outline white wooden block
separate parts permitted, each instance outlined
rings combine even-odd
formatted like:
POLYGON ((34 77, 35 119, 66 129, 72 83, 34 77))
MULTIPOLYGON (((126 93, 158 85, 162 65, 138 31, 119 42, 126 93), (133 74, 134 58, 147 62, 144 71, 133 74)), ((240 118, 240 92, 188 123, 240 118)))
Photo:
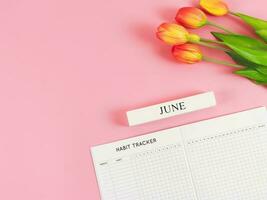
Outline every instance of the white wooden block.
POLYGON ((127 112, 127 115, 129 126, 132 126, 141 124, 157 120, 163 119, 174 116, 199 110, 215 106, 216 105, 216 101, 215 96, 213 92, 207 92, 205 93, 204 93, 188 97, 174 100, 167 102, 162 103, 155 105, 150 106, 143 108, 137 109, 130 111, 127 112))

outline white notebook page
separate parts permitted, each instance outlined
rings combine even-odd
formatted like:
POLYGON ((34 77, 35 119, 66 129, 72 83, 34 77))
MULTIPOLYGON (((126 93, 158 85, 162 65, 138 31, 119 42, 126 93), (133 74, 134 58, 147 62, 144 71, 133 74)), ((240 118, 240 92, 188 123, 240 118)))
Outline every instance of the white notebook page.
POLYGON ((187 163, 181 137, 179 130, 175 128, 164 131, 121 141, 93 148, 92 152, 94 160, 96 172, 101 192, 101 196, 103 200, 137 200, 172 199, 183 199, 194 200, 194 189, 192 183, 191 177, 187 163), (133 144, 149 140, 156 141, 155 143, 138 146, 133 144), (116 148, 126 146, 130 144, 130 149, 116 151, 116 148))
POLYGON ((92 148, 92 154, 102 199, 105 200, 214 200, 227 199, 236 200, 240 199, 249 200, 259 200, 267 199, 267 110, 263 107, 247 111, 166 130, 146 135, 98 146, 92 148))

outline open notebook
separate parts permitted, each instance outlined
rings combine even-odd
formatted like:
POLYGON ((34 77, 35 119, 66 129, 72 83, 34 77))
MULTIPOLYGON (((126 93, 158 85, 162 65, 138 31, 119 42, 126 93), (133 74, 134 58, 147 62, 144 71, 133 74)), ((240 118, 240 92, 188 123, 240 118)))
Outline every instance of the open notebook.
POLYGON ((208 120, 161 131, 108 144, 93 147, 91 151, 93 158, 97 177, 101 194, 103 200, 267 200, 267 113, 265 107, 255 109, 208 120))

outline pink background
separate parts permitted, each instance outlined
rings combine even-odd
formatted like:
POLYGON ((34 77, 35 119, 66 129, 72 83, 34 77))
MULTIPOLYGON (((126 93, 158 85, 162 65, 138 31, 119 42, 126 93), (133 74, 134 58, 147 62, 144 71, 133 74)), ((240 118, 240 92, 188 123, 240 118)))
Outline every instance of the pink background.
MULTIPOLYGON (((154 34, 156 26, 164 21, 172 21, 177 9, 181 6, 194 4, 189 0, 66 0, 0 0, 0 90, 1 94, 0 103, 0 199, 9 200, 21 199, 30 200, 95 200, 100 199, 92 162, 89 150, 91 146, 153 131, 209 118, 263 105, 267 106, 267 89, 256 85, 245 79, 231 74, 232 68, 202 62, 195 65, 185 65, 174 62, 169 52, 170 47, 166 46, 155 38, 154 34), (209 90, 215 91, 218 103, 217 107, 136 127, 127 127, 124 111, 209 90)), ((232 10, 244 12, 267 19, 265 0, 256 0, 244 3, 244 0, 228 1, 232 10)), ((230 17, 212 19, 242 33, 247 33, 246 27, 230 17)), ((227 59, 221 52, 203 50, 211 56, 227 59)), ((207 30, 196 31, 204 37, 210 37, 207 30)))

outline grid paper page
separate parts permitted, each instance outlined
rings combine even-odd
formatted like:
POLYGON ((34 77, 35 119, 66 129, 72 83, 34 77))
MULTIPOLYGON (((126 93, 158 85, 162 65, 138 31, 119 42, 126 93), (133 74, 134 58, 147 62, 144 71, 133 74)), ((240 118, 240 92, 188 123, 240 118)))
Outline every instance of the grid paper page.
POLYGON ((187 155, 188 155, 193 177, 199 199, 204 200, 267 200, 267 127, 266 123, 227 132, 219 133, 207 137, 199 138, 195 140, 187 141, 186 147, 187 155))
POLYGON ((102 200, 227 200, 267 200, 267 114, 265 106, 254 109, 229 115, 161 131, 104 145, 91 148, 97 177, 100 189, 102 200))
POLYGON ((93 152, 96 171, 101 193, 102 200, 196 200, 190 172, 188 166, 183 145, 181 141, 179 130, 177 128, 150 135, 135 138, 121 142, 114 143, 110 145, 97 148, 93 152), (154 141, 158 141, 148 146, 134 148, 133 144, 137 141, 151 140, 152 136, 154 141), (128 147, 122 151, 115 151, 112 153, 113 157, 111 157, 106 155, 116 148, 118 150, 118 146, 128 147), (101 152, 104 148, 106 151, 101 152))

